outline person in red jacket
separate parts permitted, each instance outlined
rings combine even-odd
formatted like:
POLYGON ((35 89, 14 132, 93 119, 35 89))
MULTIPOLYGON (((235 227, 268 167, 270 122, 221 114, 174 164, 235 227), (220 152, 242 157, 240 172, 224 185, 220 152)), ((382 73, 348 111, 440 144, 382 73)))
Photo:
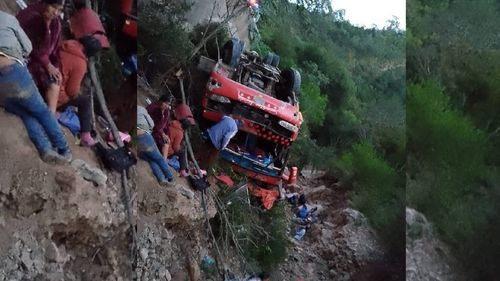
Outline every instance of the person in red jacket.
POLYGON ((95 142, 91 135, 92 125, 92 112, 90 95, 88 93, 80 94, 80 87, 87 69, 87 60, 98 53, 101 49, 101 45, 99 40, 93 36, 84 36, 78 40, 70 40, 64 41, 61 47, 59 55, 60 59, 62 78, 59 96, 57 103, 57 108, 60 109, 72 104, 77 107, 81 126, 81 144, 85 146, 93 146, 95 142))
POLYGON ((30 5, 25 9, 20 11, 16 17, 20 24, 32 43, 33 49, 29 58, 28 68, 31 73, 36 84, 39 89, 44 95, 50 111, 55 114, 59 91, 59 87, 62 77, 59 68, 58 51, 61 38, 61 32, 62 28, 59 16, 63 10, 64 0, 42 0, 41 2, 30 5))

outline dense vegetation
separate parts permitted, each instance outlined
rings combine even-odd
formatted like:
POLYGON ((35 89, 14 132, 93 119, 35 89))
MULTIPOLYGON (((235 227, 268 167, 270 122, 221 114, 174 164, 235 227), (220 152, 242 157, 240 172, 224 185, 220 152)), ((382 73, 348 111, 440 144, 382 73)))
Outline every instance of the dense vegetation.
POLYGON ((139 72, 147 78, 149 82, 154 85, 158 85, 161 79, 162 75, 180 62, 184 61, 193 47, 192 43, 189 39, 189 32, 186 27, 186 22, 185 15, 191 7, 183 1, 166 1, 166 3, 154 1, 139 1, 139 5, 138 9, 139 13, 140 23, 138 27, 138 50, 139 72))
POLYGON ((466 280, 497 280, 500 276, 497 269, 500 256, 500 228, 498 222, 500 218, 500 180, 499 176, 500 154, 498 147, 500 143, 500 39, 500 2, 494 1, 409 0, 407 12, 408 21, 407 56, 407 108, 408 166, 407 197, 408 204, 422 212, 433 222, 442 238, 450 245, 468 275, 466 280))
POLYGON ((325 169, 354 187, 351 196, 353 206, 364 213, 396 256, 402 258, 404 246, 404 228, 403 211, 405 176, 403 170, 406 158, 405 145, 405 32, 399 29, 397 21, 388 22, 388 26, 381 30, 356 27, 344 20, 342 13, 328 9, 328 1, 305 1, 304 5, 292 4, 285 0, 264 1, 263 14, 258 24, 260 36, 253 41, 253 47, 263 55, 270 49, 281 56, 281 67, 293 67, 299 69, 302 74, 300 105, 305 118, 305 123, 298 141, 294 145, 293 162, 301 166, 310 165, 314 168, 325 169))

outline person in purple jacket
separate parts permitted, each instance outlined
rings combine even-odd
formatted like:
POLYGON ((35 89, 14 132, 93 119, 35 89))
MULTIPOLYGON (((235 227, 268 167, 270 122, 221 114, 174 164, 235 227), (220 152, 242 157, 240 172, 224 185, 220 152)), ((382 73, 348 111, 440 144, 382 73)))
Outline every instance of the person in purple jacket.
POLYGON ((16 17, 20 24, 32 43, 33 49, 29 57, 28 68, 34 79, 36 84, 40 91, 44 96, 51 112, 55 114, 57 106, 57 102, 60 89, 60 84, 62 77, 59 68, 58 52, 61 39, 61 33, 62 27, 60 17, 64 4, 64 0, 42 0, 42 1, 28 6, 26 9, 20 11, 16 17))

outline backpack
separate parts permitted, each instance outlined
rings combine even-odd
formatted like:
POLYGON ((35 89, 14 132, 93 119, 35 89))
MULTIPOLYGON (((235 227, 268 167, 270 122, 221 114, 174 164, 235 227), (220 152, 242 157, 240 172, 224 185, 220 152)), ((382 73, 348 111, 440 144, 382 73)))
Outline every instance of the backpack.
POLYGON ((210 185, 207 180, 207 177, 205 176, 202 177, 190 175, 188 178, 188 180, 190 184, 195 190, 202 191, 209 187, 210 185))
POLYGON ((128 147, 124 146, 116 149, 109 148, 105 148, 103 144, 97 142, 96 146, 97 154, 104 164, 107 169, 114 170, 120 172, 129 168, 137 163, 137 160, 128 147))

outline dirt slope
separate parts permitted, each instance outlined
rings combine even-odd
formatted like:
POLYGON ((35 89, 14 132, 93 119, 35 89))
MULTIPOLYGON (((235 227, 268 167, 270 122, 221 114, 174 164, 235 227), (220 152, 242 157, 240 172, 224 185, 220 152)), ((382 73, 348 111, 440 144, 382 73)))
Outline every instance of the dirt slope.
MULTIPOLYGON (((128 257, 128 239, 125 233, 126 226, 124 209, 121 200, 121 188, 116 183, 118 178, 109 172, 105 184, 97 186, 83 179, 71 165, 49 165, 41 161, 33 145, 29 140, 24 126, 19 118, 6 113, 1 109, 0 114, 0 127, 2 131, 0 138, 0 211, 0 280, 129 280, 131 269, 128 257)), ((66 132, 75 159, 81 159, 95 168, 100 166, 92 151, 74 145, 75 139, 66 132)))

